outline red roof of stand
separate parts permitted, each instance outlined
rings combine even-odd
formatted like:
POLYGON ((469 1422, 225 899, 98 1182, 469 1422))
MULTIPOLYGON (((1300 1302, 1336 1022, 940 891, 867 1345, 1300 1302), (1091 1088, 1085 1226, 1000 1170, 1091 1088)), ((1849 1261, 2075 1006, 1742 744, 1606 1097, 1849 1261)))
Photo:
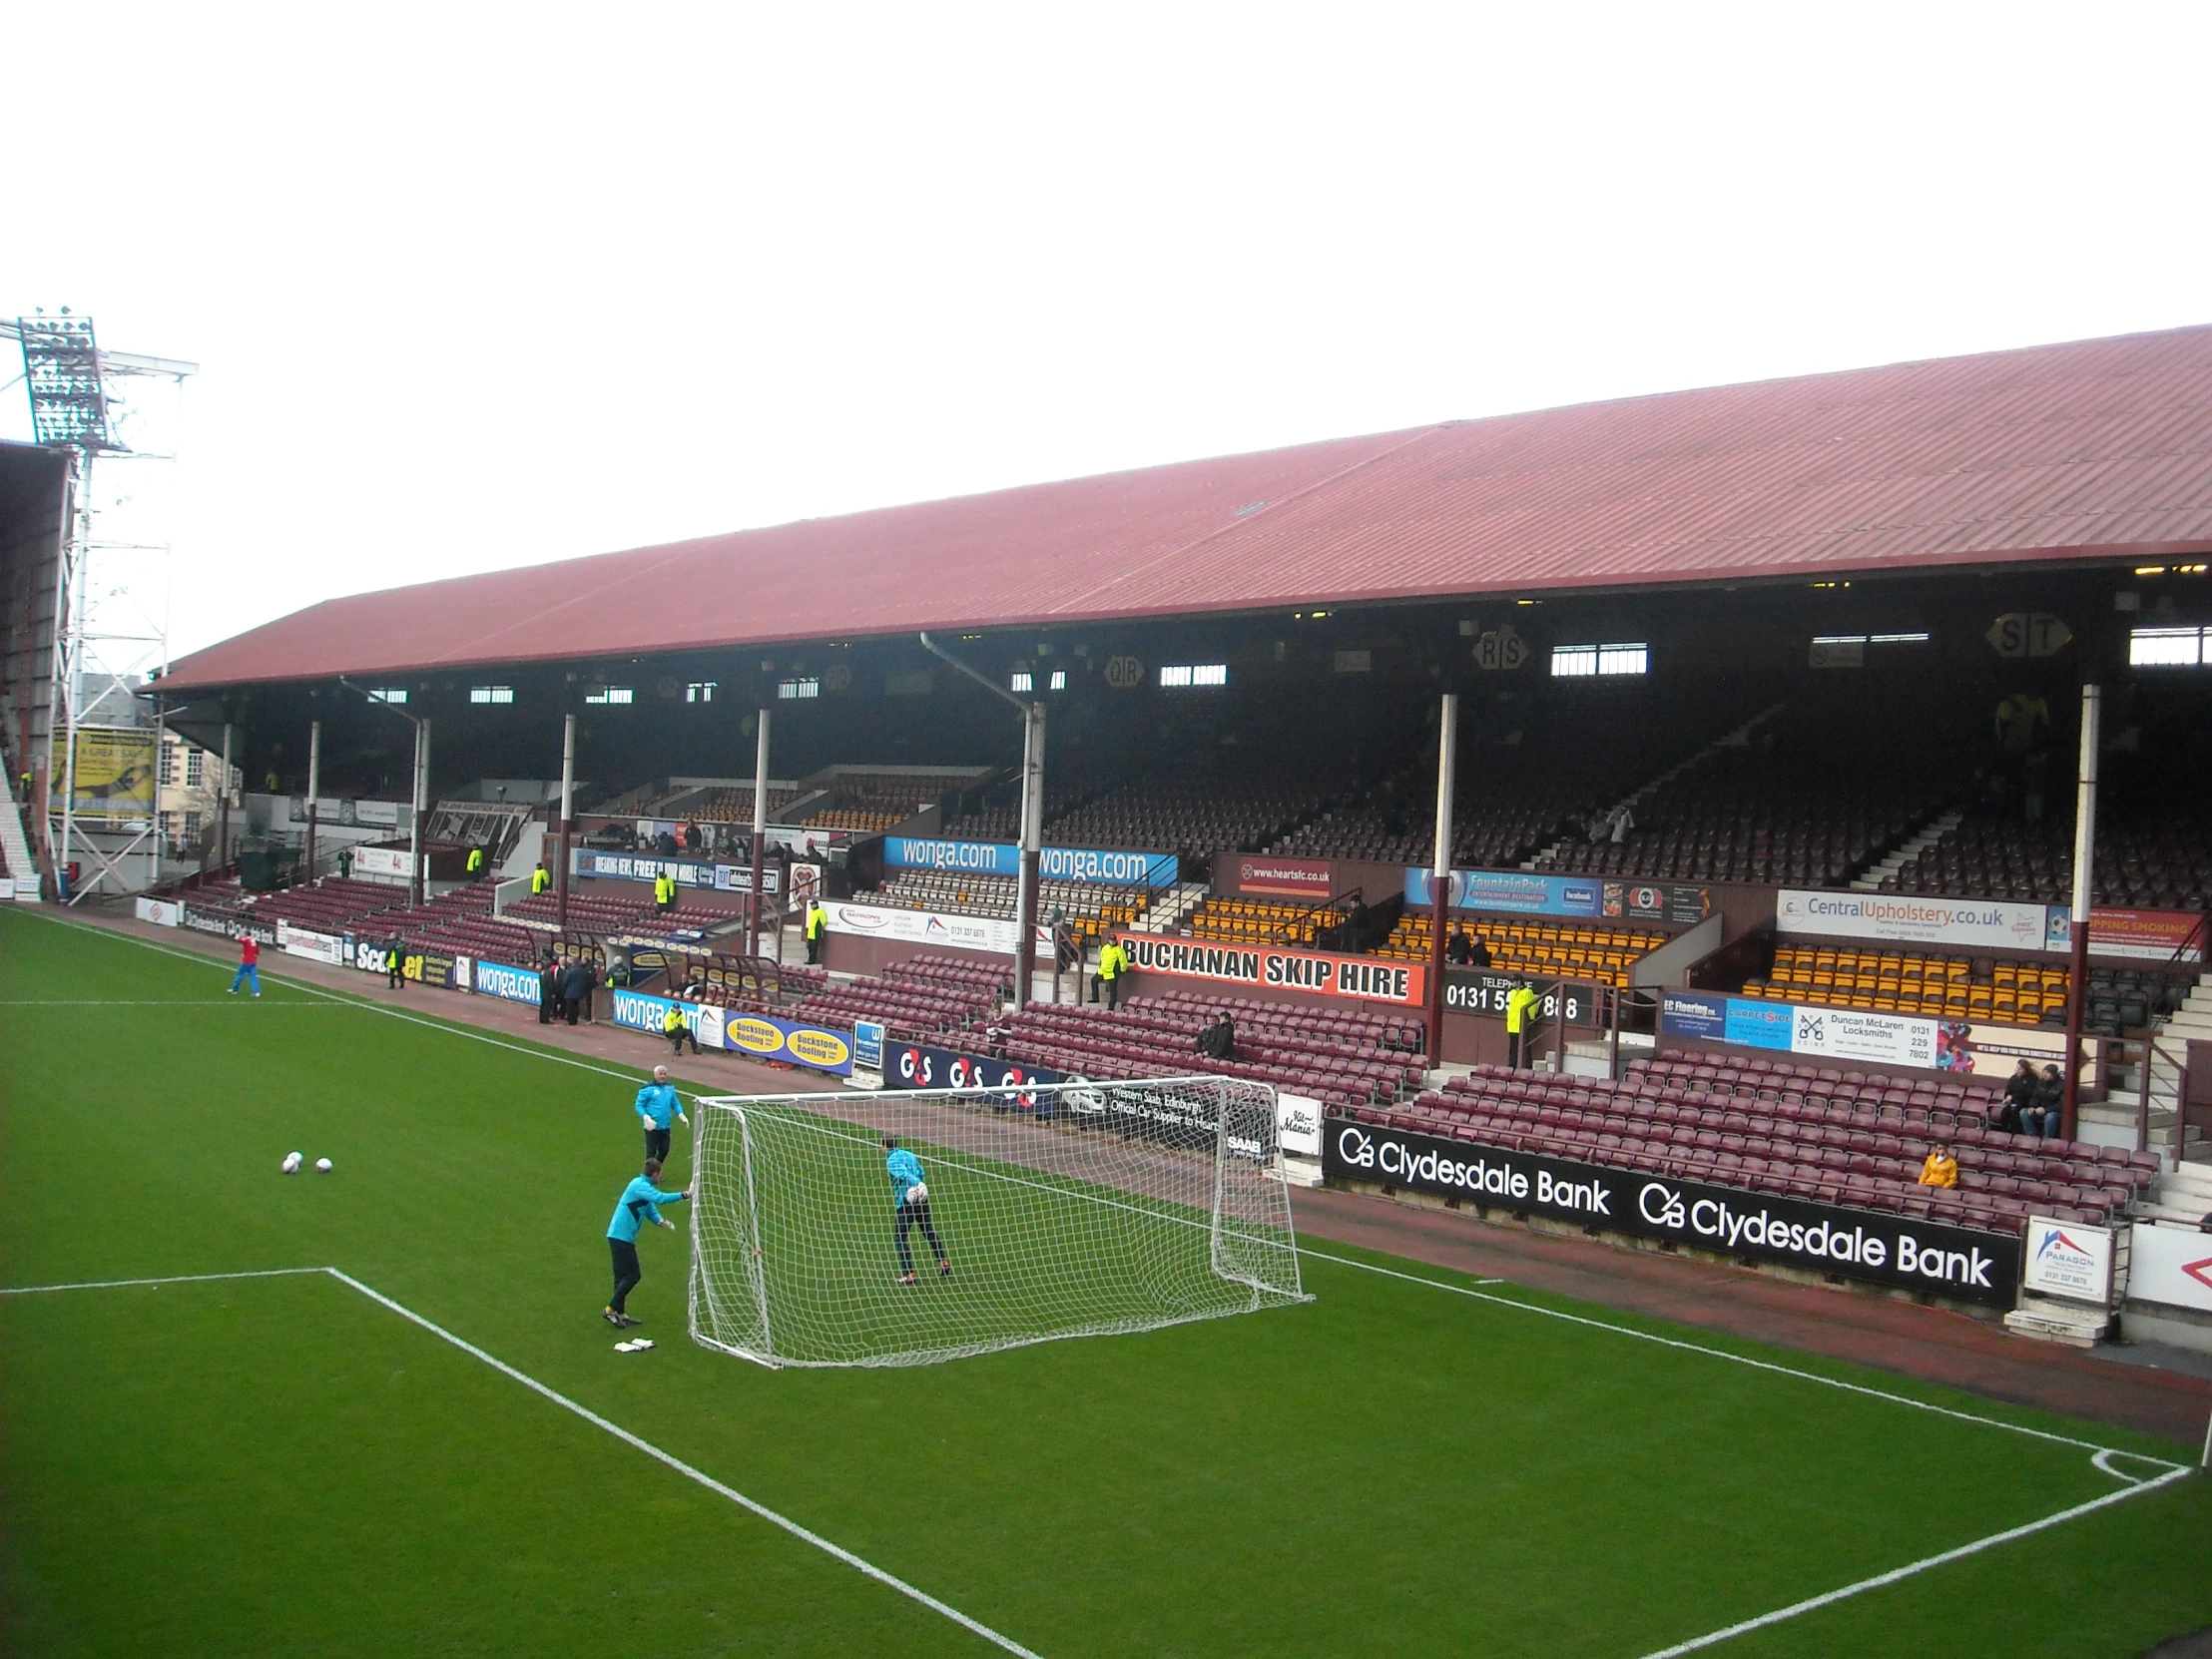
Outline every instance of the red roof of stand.
POLYGON ((327 601, 182 659, 167 684, 172 692, 259 682, 891 633, 1665 582, 1940 568, 1984 562, 2157 555, 2212 550, 2212 325, 2162 332, 1582 405, 1081 479, 749 531, 327 601))

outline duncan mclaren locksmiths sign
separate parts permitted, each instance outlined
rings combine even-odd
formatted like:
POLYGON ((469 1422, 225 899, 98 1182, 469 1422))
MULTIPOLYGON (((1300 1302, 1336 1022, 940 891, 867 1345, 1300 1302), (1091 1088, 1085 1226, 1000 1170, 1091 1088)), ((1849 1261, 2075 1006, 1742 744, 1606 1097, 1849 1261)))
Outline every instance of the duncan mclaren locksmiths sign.
POLYGON ((2013 1306, 2021 1268, 2021 1240, 1879 1212, 1863 1211, 1515 1152, 1338 1119, 1328 1125, 1323 1140, 1325 1177, 1401 1188, 1640 1237, 1675 1241, 1693 1248, 2008 1308, 2013 1306))

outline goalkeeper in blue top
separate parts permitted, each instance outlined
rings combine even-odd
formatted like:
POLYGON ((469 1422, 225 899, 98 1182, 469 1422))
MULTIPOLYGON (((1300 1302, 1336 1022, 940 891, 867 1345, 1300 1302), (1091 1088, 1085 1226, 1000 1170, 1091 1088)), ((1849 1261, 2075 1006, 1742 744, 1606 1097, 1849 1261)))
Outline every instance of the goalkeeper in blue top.
POLYGON ((949 1278, 953 1269, 930 1219, 929 1194, 921 1162, 913 1153, 899 1148, 894 1137, 884 1136, 881 1144, 886 1151, 885 1170, 894 1190, 897 1219, 893 1236, 901 1267, 900 1285, 915 1285, 916 1279, 908 1241, 910 1233, 917 1225, 938 1261, 939 1277, 949 1278))
POLYGON ((653 1081, 640 1089, 634 1106, 644 1125, 646 1158, 666 1163, 670 1153, 672 1121, 681 1120, 689 1127, 689 1120, 683 1110, 679 1093, 670 1081, 669 1067, 663 1065, 654 1067, 653 1081))
POLYGON ((626 1313, 626 1297, 643 1278, 635 1243, 641 1228, 649 1222, 659 1227, 674 1228, 659 1212, 662 1207, 689 1199, 689 1191, 669 1192, 656 1185, 662 1166, 658 1159, 647 1158, 641 1176, 632 1180, 622 1193, 607 1231, 614 1272, 613 1294, 603 1316, 607 1323, 620 1329, 641 1323, 626 1313))

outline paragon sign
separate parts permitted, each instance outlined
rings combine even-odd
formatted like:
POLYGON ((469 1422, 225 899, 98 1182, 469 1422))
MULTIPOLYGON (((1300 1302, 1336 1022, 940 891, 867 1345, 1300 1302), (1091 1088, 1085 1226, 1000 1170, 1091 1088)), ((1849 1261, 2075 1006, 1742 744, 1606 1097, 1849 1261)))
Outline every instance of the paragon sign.
POLYGON ((1579 1224, 1901 1289, 1922 1290, 2006 1308, 2012 1307, 2021 1273, 2021 1246, 2017 1236, 1986 1233, 1921 1220, 1568 1161, 1341 1120, 1331 1123, 1323 1138, 1325 1177, 1387 1185, 1579 1224))
POLYGON ((1277 947, 1214 944, 1142 934, 1116 934, 1135 971, 1229 983, 1317 992, 1338 996, 1418 1006, 1425 1000, 1426 965, 1277 947))

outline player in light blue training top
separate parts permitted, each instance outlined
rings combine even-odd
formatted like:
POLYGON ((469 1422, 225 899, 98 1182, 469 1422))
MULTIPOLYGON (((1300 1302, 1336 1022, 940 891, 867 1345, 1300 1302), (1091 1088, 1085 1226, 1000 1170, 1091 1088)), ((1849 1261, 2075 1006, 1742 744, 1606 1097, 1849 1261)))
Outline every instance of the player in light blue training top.
POLYGON ((667 1066, 655 1066, 652 1082, 639 1090, 634 1106, 644 1124, 646 1158, 666 1162, 670 1150, 672 1120, 680 1120, 689 1125, 677 1090, 669 1080, 670 1074, 667 1066))
POLYGON ((602 1316, 617 1329, 635 1326, 641 1322, 626 1313, 626 1297, 643 1278, 635 1243, 641 1228, 649 1221, 655 1226, 674 1228, 659 1212, 661 1207, 689 1199, 689 1191, 671 1192, 660 1189, 656 1182, 661 1169, 660 1160, 648 1158, 641 1176, 631 1180, 622 1193, 607 1231, 614 1271, 613 1295, 602 1316))
POLYGON ((901 1266, 900 1285, 914 1285, 917 1281, 908 1244, 909 1231, 918 1226, 938 1261, 940 1277, 949 1278, 952 1271, 948 1256, 933 1227, 929 1209, 929 1195, 921 1162, 914 1154, 898 1147, 894 1137, 885 1136, 881 1142, 886 1152, 885 1169, 893 1188, 897 1216, 894 1239, 901 1266))

